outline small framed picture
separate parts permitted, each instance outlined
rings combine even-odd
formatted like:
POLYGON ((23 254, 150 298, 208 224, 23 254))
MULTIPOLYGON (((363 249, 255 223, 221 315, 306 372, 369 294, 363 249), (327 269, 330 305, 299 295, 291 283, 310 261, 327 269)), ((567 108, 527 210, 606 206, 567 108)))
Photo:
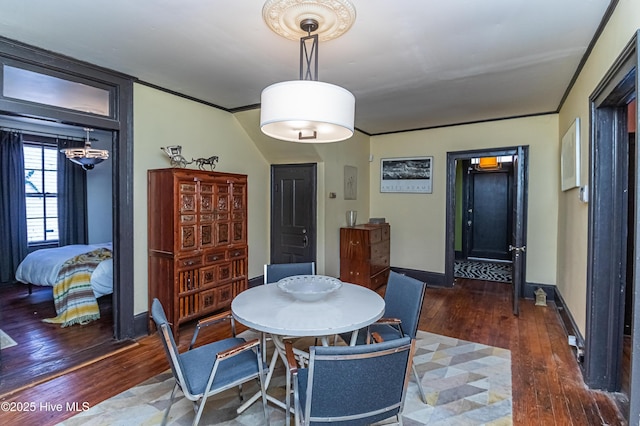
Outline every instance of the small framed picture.
POLYGON ((344 200, 357 200, 357 167, 353 166, 345 165, 344 168, 344 200))
POLYGON ((427 157, 415 157, 397 158, 381 159, 381 192, 416 193, 432 193, 432 181, 433 157, 429 156, 427 157))
POLYGON ((577 117, 562 138, 561 151, 561 189, 564 191, 580 186, 580 121, 577 117))

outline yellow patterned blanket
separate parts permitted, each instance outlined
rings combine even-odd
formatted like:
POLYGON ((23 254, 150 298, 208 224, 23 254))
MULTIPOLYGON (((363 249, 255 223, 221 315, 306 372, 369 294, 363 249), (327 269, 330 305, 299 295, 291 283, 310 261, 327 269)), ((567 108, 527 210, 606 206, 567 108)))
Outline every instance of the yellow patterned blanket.
POLYGON ((55 318, 44 319, 43 322, 58 324, 65 327, 75 324, 84 324, 100 318, 99 307, 90 283, 91 275, 100 262, 112 257, 112 252, 104 247, 90 252, 79 255, 66 261, 61 268, 53 288, 54 302, 57 314, 55 318))

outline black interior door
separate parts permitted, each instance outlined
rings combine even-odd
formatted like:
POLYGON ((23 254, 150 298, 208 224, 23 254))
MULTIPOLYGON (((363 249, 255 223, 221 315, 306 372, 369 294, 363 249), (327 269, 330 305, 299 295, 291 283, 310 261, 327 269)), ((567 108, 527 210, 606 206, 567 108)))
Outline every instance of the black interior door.
POLYGON ((467 192, 466 225, 465 251, 468 257, 503 260, 508 260, 511 256, 508 249, 511 239, 512 210, 511 169, 508 165, 504 165, 500 171, 479 171, 469 166, 467 176, 467 192))
POLYGON ((519 146, 513 160, 513 173, 514 177, 513 194, 513 206, 511 212, 513 220, 512 233, 511 237, 512 243, 509 247, 512 258, 513 309, 514 315, 519 315, 519 301, 522 289, 525 281, 526 255, 526 220, 527 202, 526 191, 527 185, 526 181, 528 172, 527 167, 528 163, 526 157, 528 151, 524 146, 519 146))
POLYGON ((308 262, 316 260, 316 164, 296 164, 294 165, 273 165, 271 171, 271 250, 270 263, 285 263, 308 262))
POLYGON ((628 185, 628 203, 627 226, 626 265, 625 294, 624 315, 624 335, 632 336, 633 304, 634 274, 634 268, 635 248, 634 244, 636 237, 635 231, 636 203, 635 197, 636 191, 636 187, 635 183, 637 172, 635 161, 637 153, 636 154, 635 132, 629 132, 629 152, 628 156, 629 162, 628 185))

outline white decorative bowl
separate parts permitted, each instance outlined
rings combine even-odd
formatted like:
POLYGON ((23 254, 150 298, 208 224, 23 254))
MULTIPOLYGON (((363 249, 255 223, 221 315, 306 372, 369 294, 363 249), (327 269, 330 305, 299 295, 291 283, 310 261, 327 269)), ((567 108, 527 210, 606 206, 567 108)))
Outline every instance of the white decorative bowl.
POLYGON ((306 302, 310 302, 320 300, 332 292, 337 290, 342 286, 342 282, 336 278, 320 275, 297 275, 281 279, 277 283, 278 287, 284 292, 292 295, 295 299, 306 302))

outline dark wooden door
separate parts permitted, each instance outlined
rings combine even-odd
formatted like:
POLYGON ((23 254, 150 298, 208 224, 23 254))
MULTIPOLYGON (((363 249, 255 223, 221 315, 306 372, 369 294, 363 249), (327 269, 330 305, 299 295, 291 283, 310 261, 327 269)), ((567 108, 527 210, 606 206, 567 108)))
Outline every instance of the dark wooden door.
POLYGON ((526 194, 528 169, 527 168, 528 162, 526 158, 528 151, 525 147, 519 146, 513 160, 513 174, 514 178, 513 193, 513 203, 511 212, 513 221, 511 236, 512 244, 508 247, 511 253, 512 267, 513 303, 513 315, 519 315, 519 299, 525 282, 526 252, 526 232, 527 192, 526 194))
POLYGON ((507 260, 511 257, 508 249, 511 239, 512 210, 511 173, 511 167, 504 165, 501 171, 479 171, 469 166, 467 176, 467 196, 465 244, 465 251, 468 257, 472 257, 503 260, 507 260))
POLYGON ((625 295, 624 314, 624 335, 632 336, 633 308, 634 272, 635 245, 636 233, 635 234, 636 202, 635 198, 636 190, 636 186, 635 182, 637 175, 637 171, 635 161, 637 153, 636 152, 635 133, 629 133, 629 146, 628 159, 629 163, 628 184, 627 228, 626 261, 625 295))
POLYGON ((294 165, 273 165, 271 171, 271 252, 270 263, 284 263, 307 262, 316 261, 316 164, 296 164, 294 165))

